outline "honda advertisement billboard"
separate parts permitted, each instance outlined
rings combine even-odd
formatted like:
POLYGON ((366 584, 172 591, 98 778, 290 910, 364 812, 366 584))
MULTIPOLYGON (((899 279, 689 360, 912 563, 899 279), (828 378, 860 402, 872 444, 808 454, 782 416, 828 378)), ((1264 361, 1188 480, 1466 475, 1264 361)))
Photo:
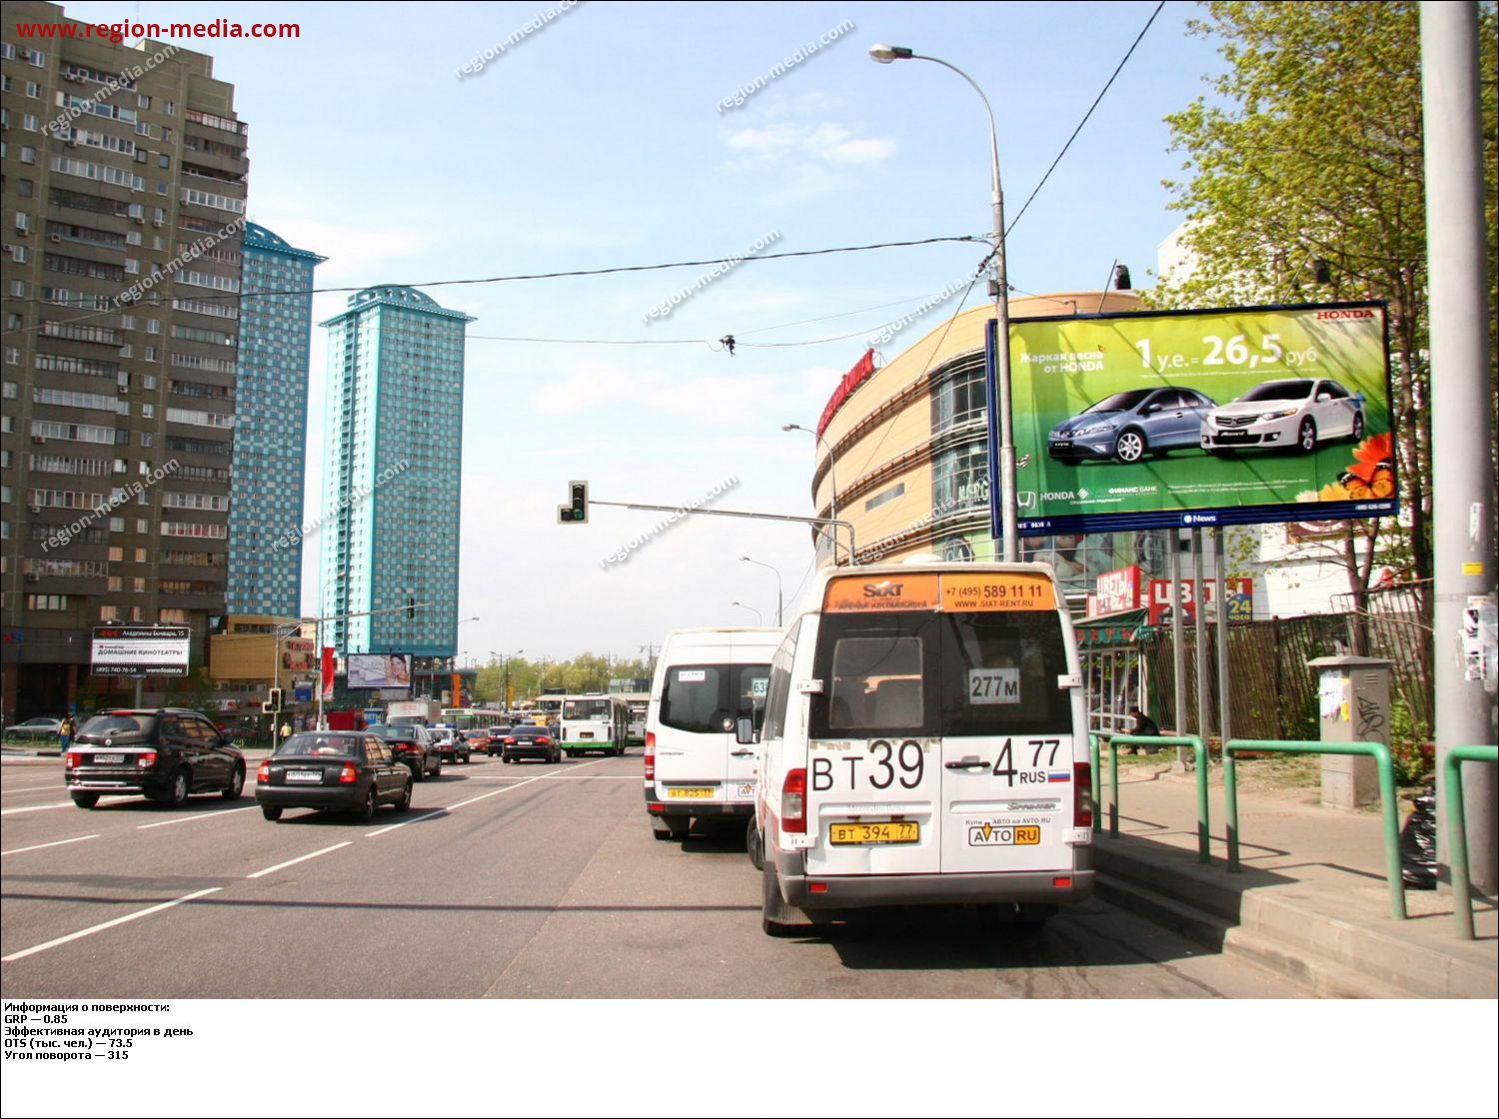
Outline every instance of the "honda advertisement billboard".
MULTIPOLYGON (((1385 304, 1372 302, 1044 318, 1014 322, 1011 327, 1012 390, 1019 530, 1039 534, 1294 521, 1323 521, 1393 515, 1398 509, 1385 304)), ((997 435, 991 422, 991 490, 997 494, 997 435)), ((992 531, 999 535, 999 508, 995 501, 992 531)), ((992 376, 994 328, 988 332, 992 376)))

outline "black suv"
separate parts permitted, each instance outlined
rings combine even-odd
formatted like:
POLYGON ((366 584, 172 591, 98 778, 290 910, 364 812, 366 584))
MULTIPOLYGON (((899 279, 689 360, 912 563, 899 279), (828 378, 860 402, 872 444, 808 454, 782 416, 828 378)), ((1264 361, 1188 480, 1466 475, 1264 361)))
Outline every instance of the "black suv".
POLYGON ((243 753, 204 715, 188 709, 167 708, 150 710, 111 710, 98 713, 82 725, 65 756, 65 784, 76 806, 93 809, 101 796, 144 795, 165 806, 180 808, 193 793, 221 792, 226 800, 238 800, 243 790, 246 771, 243 753))

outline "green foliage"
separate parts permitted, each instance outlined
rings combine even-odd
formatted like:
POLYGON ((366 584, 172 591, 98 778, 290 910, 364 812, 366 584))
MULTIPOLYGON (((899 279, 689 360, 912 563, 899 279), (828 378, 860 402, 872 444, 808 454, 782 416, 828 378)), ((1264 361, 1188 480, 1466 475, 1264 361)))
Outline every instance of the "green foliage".
MULTIPOLYGON (((1195 258, 1190 275, 1164 277, 1149 300, 1164 308, 1376 298, 1389 301, 1396 447, 1409 530, 1396 544, 1417 579, 1431 576, 1431 470, 1425 183, 1418 5, 1407 0, 1315 3, 1208 3, 1206 20, 1192 22, 1193 33, 1218 38, 1227 70, 1212 81, 1212 94, 1167 117, 1175 149, 1186 153, 1182 180, 1165 183, 1187 220, 1182 242, 1195 258), (1317 260, 1329 262, 1331 284, 1314 283, 1317 260)), ((1489 278, 1499 276, 1496 227, 1496 24, 1493 4, 1479 6, 1489 278)))
POLYGON ((1434 744, 1431 729, 1424 721, 1413 716, 1405 702, 1397 699, 1391 706, 1390 746, 1396 783, 1402 786, 1412 786, 1427 783, 1431 778, 1434 766, 1434 744))
POLYGON ((564 688, 571 694, 604 692, 611 678, 637 678, 650 676, 648 664, 642 661, 613 659, 590 653, 582 653, 568 661, 534 660, 519 656, 496 660, 481 668, 476 675, 475 693, 480 702, 498 703, 504 687, 507 663, 511 693, 516 701, 536 697, 544 688, 564 688))

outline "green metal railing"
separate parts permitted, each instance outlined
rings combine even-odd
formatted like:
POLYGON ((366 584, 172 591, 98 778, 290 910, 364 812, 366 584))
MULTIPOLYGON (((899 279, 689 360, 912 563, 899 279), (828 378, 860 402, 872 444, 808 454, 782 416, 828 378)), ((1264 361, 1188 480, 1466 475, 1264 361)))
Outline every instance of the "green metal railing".
POLYGON ((1300 754, 1369 756, 1376 761, 1381 800, 1391 915, 1393 919, 1405 919, 1407 915, 1399 855, 1398 810, 1391 757, 1388 747, 1378 742, 1335 743, 1273 740, 1232 739, 1224 746, 1224 787, 1227 820, 1228 868, 1230 872, 1239 872, 1239 825, 1234 754, 1248 751, 1300 754))
POLYGON ((1499 763, 1499 747, 1492 745, 1465 745, 1452 747, 1445 757, 1445 800, 1449 829, 1449 860, 1455 909, 1460 937, 1471 940, 1475 938, 1472 908, 1461 766, 1464 761, 1499 763))
POLYGON ((1207 750, 1200 736, 1141 736, 1121 734, 1113 735, 1106 733, 1091 735, 1093 786, 1095 811, 1100 811, 1100 737, 1107 738, 1109 745, 1109 790, 1108 833, 1111 838, 1119 838, 1118 817, 1119 795, 1117 749, 1119 745, 1155 745, 1193 748, 1196 763, 1195 772, 1197 814, 1198 862, 1210 864, 1210 846, 1207 750))

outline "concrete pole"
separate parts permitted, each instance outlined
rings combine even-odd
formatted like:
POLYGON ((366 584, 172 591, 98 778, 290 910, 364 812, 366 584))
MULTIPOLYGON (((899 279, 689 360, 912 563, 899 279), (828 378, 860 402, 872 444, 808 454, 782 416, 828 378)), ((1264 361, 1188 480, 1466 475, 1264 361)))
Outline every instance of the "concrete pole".
POLYGON ((1191 533, 1191 543, 1194 613, 1196 685, 1198 711, 1197 732, 1206 747, 1211 733, 1210 698, 1205 616, 1202 600, 1206 577, 1203 553, 1202 528, 1192 528, 1191 533))
MULTIPOLYGON (((1495 702, 1464 645, 1465 609, 1495 592, 1493 432, 1490 423, 1488 327, 1495 310, 1487 304, 1477 5, 1469 2, 1425 2, 1420 7, 1424 115, 1432 404, 1433 492, 1441 495, 1435 510, 1434 614, 1439 876, 1450 882, 1444 761, 1454 745, 1495 743, 1495 702)), ((1486 895, 1496 893, 1496 784, 1493 765, 1471 764, 1463 772, 1471 883, 1486 895)))
POLYGON ((1219 723, 1220 735, 1225 747, 1231 736, 1231 681, 1228 646, 1228 612, 1226 578, 1226 526, 1218 526, 1214 532, 1215 548, 1215 562, 1217 642, 1219 694, 1219 723))
MULTIPOLYGON (((1167 530, 1170 590, 1167 597, 1170 604, 1173 647, 1174 705, 1173 733, 1178 736, 1191 733, 1186 718, 1187 708, 1186 667, 1183 623, 1180 598, 1181 568, 1178 529, 1167 530)), ((1186 747, 1177 747, 1177 771, 1185 771, 1189 752, 1186 747)))

